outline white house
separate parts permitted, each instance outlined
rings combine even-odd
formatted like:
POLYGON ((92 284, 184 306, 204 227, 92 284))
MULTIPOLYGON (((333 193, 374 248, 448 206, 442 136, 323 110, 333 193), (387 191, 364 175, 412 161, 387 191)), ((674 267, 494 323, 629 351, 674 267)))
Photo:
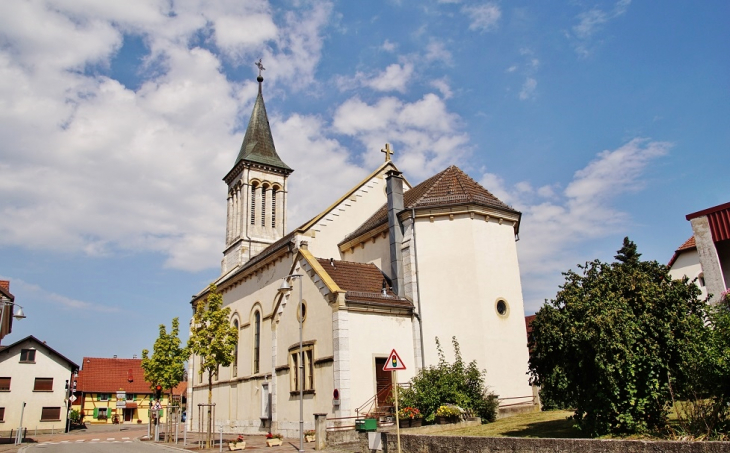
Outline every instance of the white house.
POLYGON ((668 264, 670 268, 670 275, 674 278, 680 278, 686 275, 691 279, 697 278, 697 283, 702 292, 702 298, 707 297, 708 293, 712 295, 711 302, 716 302, 721 294, 725 291, 730 280, 730 202, 686 215, 686 219, 690 221, 694 235, 677 249, 668 264))
MULTIPOLYGON (((305 430, 314 428, 314 413, 325 413, 331 418, 347 418, 385 403, 392 374, 381 371, 392 350, 396 350, 407 370, 398 372, 397 382, 406 382, 422 367, 437 364, 437 336, 448 360, 453 359, 452 336, 458 340, 464 361, 477 360, 492 391, 510 403, 532 404, 532 392, 526 375, 528 358, 521 284, 515 243, 522 215, 503 203, 454 165, 412 187, 390 159, 391 149, 386 145, 384 163, 304 224, 286 233, 287 179, 293 170, 283 162, 276 151, 266 115, 259 76, 259 92, 240 152, 225 180, 228 186, 226 243, 221 275, 215 282, 232 314, 231 323, 240 330, 235 363, 217 374, 213 391, 217 422, 229 430, 252 433, 274 431, 293 437, 299 430, 299 389, 304 393, 305 430), (302 350, 297 308, 302 298, 302 350), (284 279, 292 290, 280 291, 284 279)), ((191 356, 188 407, 207 402, 207 382, 198 373, 199 360, 191 356)), ((206 300, 207 288, 192 298, 193 307, 206 300)), ((189 412, 190 426, 197 427, 197 412, 189 412)))
POLYGON ((0 431, 17 430, 21 425, 22 414, 22 427, 34 432, 63 431, 66 427, 68 386, 79 366, 32 335, 0 349, 0 431))

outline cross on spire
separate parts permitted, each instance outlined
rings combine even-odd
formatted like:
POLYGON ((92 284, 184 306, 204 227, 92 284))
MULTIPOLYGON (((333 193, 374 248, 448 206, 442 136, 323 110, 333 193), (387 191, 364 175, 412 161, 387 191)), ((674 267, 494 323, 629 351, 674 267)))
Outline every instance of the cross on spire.
POLYGON ((385 162, 391 161, 391 155, 395 154, 394 153, 389 144, 387 142, 384 149, 381 149, 381 152, 385 153, 385 162))
POLYGON ((262 77, 262 71, 265 70, 265 69, 262 63, 262 59, 258 59, 260 60, 254 64, 259 68, 258 78, 262 77))

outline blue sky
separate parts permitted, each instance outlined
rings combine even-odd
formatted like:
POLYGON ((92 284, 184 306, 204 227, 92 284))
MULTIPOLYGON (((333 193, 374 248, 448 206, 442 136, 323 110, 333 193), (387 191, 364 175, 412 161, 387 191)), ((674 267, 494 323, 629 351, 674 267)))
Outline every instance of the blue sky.
POLYGON ((295 171, 290 179, 289 226, 295 226, 321 210, 380 163, 382 145, 392 143, 395 161, 413 185, 454 163, 524 215, 518 245, 526 312, 532 313, 557 292, 562 272, 593 258, 610 260, 626 234, 636 241, 645 258, 665 262, 692 231, 684 215, 728 201, 730 150, 730 3, 723 1, 640 2, 636 1, 275 1, 7 1, 0 3, 0 278, 11 280, 11 290, 27 314, 4 343, 34 334, 78 363, 83 356, 130 357, 153 345, 158 325, 178 316, 187 325, 190 297, 218 275, 225 231, 225 185, 221 180, 236 158, 257 88, 255 61, 263 58, 265 99, 279 155, 295 171))

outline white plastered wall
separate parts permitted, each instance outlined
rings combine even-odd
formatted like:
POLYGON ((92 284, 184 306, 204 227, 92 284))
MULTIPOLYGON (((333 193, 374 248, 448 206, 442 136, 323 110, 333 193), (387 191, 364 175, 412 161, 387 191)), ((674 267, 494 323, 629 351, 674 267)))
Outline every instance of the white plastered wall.
POLYGON ((413 355, 413 348, 411 318, 403 316, 384 316, 373 313, 366 313, 350 311, 350 359, 351 365, 352 411, 365 403, 376 394, 375 358, 388 358, 391 350, 395 349, 407 368, 397 373, 397 379, 399 383, 406 383, 415 375, 415 364, 411 363, 410 359, 413 355))
POLYGON ((533 395, 527 376, 528 353, 520 277, 512 222, 506 220, 502 225, 493 217, 487 222, 484 216, 455 215, 452 221, 448 216, 416 219, 416 231, 426 365, 437 363, 438 357, 435 345, 435 337, 439 338, 447 360, 453 360, 452 336, 456 336, 461 348, 462 358, 467 363, 476 359, 479 367, 487 370, 486 383, 500 398, 513 398, 533 395), (508 317, 499 316, 495 306, 499 299, 505 300, 509 308, 508 317))
POLYGON ((382 173, 373 177, 360 187, 350 196, 344 199, 309 229, 315 235, 309 241, 309 249, 314 256, 322 258, 336 258, 341 255, 337 244, 366 221, 369 217, 387 201, 385 193, 385 180, 382 173))
MULTIPOLYGON (((699 276, 702 272, 702 268, 699 259, 699 255, 696 249, 686 250, 681 252, 670 269, 669 273, 673 279, 678 279, 687 276, 691 281, 699 276)), ((705 286, 698 280, 694 282, 700 289, 702 293, 701 298, 703 299, 707 297, 707 291, 705 286)))
POLYGON ((23 425, 30 433, 34 430, 43 431, 62 431, 65 427, 67 420, 67 413, 65 399, 66 395, 65 382, 71 378, 71 367, 67 362, 59 358, 44 347, 31 340, 27 340, 8 351, 3 351, 0 362, 0 377, 11 377, 10 391, 0 392, 0 407, 5 407, 5 415, 4 422, 0 423, 0 431, 16 430, 20 424, 22 404, 26 403, 23 415, 23 425), (35 378, 53 378, 52 392, 33 392, 35 378), (41 421, 42 407, 60 407, 60 420, 54 421, 41 421), (21 349, 36 349, 35 363, 20 363, 20 355, 21 349))

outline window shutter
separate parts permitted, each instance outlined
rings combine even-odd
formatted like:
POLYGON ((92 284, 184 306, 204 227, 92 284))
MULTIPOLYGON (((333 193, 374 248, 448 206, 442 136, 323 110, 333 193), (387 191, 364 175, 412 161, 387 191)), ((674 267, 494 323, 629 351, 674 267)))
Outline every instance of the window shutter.
POLYGON ((97 398, 96 399, 97 401, 101 401, 101 394, 97 394, 97 398))
POLYGON ((98 418, 98 408, 94 408, 93 414, 93 418, 96 419, 98 418))

